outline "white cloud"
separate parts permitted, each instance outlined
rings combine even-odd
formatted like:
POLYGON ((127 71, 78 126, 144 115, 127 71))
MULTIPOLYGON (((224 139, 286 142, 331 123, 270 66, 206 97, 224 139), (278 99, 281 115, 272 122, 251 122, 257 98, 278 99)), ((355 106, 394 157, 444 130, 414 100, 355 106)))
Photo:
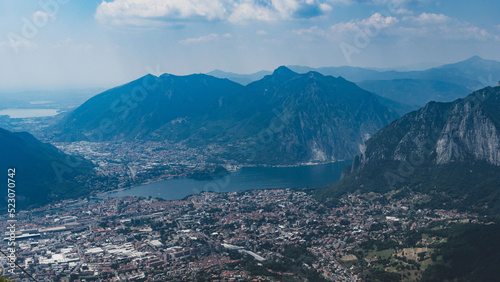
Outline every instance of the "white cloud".
POLYGON ((241 23, 254 20, 263 21, 289 20, 296 18, 310 18, 322 15, 330 12, 333 8, 327 2, 332 1, 326 0, 269 0, 265 1, 253 0, 241 0, 243 1, 230 0, 235 2, 234 8, 228 18, 228 22, 241 23))
POLYGON ((342 22, 332 25, 329 29, 324 29, 317 26, 312 26, 312 27, 293 30, 294 33, 300 36, 305 40, 311 41, 318 38, 336 41, 348 40, 361 33, 365 33, 372 37, 378 35, 383 30, 396 25, 400 21, 395 17, 389 16, 385 17, 379 13, 375 13, 371 17, 360 20, 354 20, 347 22, 342 22))
POLYGON ((500 31, 500 24, 493 27, 497 28, 496 29, 500 31))
POLYGON ((394 15, 412 15, 414 12, 408 9, 407 8, 409 4, 422 3, 427 3, 432 2, 429 0, 351 0, 361 4, 369 4, 377 6, 381 6, 377 9, 381 9, 389 12, 394 15))
POLYGON ((345 33, 349 33, 361 31, 367 31, 369 32, 375 30, 379 30, 387 28, 393 26, 400 21, 395 17, 389 16, 385 17, 379 13, 375 13, 370 17, 366 19, 360 20, 355 20, 348 22, 344 22, 338 23, 334 25, 329 28, 335 33, 340 34, 345 33))
POLYGON ((412 15, 413 13, 414 12, 405 8, 398 8, 400 9, 395 9, 394 13, 397 15, 412 15))
POLYGON ((309 41, 312 41, 317 38, 322 38, 331 39, 332 35, 327 31, 317 26, 311 26, 313 27, 294 30, 292 32, 302 37, 302 39, 309 41))
POLYGON ((266 21, 270 21, 277 18, 279 15, 282 19, 284 15, 275 14, 275 12, 269 7, 258 5, 254 1, 244 1, 241 3, 235 5, 235 9, 228 18, 229 22, 241 22, 251 20, 266 21))
POLYGON ((320 10, 324 13, 327 13, 331 11, 332 10, 333 10, 332 6, 331 6, 328 4, 324 3, 320 3, 319 6, 320 10))
POLYGON ((336 41, 344 41, 349 42, 358 37, 370 38, 377 37, 389 37, 405 39, 412 39, 423 40, 427 39, 444 40, 475 40, 479 41, 492 40, 500 40, 500 37, 485 30, 466 22, 460 21, 442 14, 425 13, 415 16, 385 16, 379 13, 376 13, 368 18, 337 23, 328 29, 323 29, 316 26, 295 30, 292 31, 306 40, 312 40, 316 38, 321 38, 336 41))
POLYGON ((447 22, 451 21, 451 18, 445 15, 441 14, 425 13, 425 12, 417 16, 405 17, 404 19, 405 21, 409 21, 420 25, 434 24, 438 24, 447 22))
POLYGON ((43 11, 39 10, 35 12, 34 11, 32 18, 34 22, 35 20, 38 24, 43 25, 47 23, 48 23, 49 19, 55 20, 55 16, 51 14, 49 14, 43 11))
POLYGON ((209 0, 115 0, 111 1, 104 1, 98 6, 95 17, 100 23, 115 25, 137 25, 135 26, 147 25, 153 22, 178 21, 181 20, 219 20, 228 21, 234 23, 243 23, 249 21, 267 21, 288 20, 296 18, 308 18, 315 17, 330 12, 332 9, 330 3, 335 4, 339 2, 348 2, 351 0, 209 0))
MULTIPOLYGON (((198 43, 203 42, 212 41, 218 39, 219 36, 217 34, 213 33, 214 34, 211 34, 194 38, 189 38, 179 41, 179 43, 187 45, 188 44, 198 43)), ((224 37, 226 37, 225 34, 224 37)))
POLYGON ((98 7, 95 16, 98 21, 105 23, 117 24, 128 23, 135 25, 141 24, 140 20, 164 18, 174 20, 190 18, 202 18, 210 20, 225 18, 227 12, 225 6, 226 1, 222 0, 213 0, 209 1, 197 0, 171 0, 167 1, 161 0, 116 0, 111 2, 103 1, 98 7))
POLYGON ((355 0, 328 0, 328 2, 334 5, 342 4, 345 5, 350 5, 356 2, 355 0))
POLYGON ((490 33, 486 30, 469 23, 460 21, 442 14, 423 13, 418 16, 403 17, 404 24, 400 27, 400 32, 412 36, 424 36, 430 38, 436 37, 435 38, 451 40, 499 40, 499 37, 490 33))
POLYGON ((313 26, 309 28, 297 29, 299 30, 293 30, 294 33, 298 35, 317 35, 324 32, 324 31, 317 26, 313 26))
POLYGON ((389 4, 393 6, 397 6, 404 5, 410 3, 421 3, 430 2, 430 0, 371 0, 371 3, 377 5, 387 5, 389 4))
POLYGON ((257 35, 267 35, 268 34, 267 31, 263 30, 259 30, 255 33, 257 33, 257 35))

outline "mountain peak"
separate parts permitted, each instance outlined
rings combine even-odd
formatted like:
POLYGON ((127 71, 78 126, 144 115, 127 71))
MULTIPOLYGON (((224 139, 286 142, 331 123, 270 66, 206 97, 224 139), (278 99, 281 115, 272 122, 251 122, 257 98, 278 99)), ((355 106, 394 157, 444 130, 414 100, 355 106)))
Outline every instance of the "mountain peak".
POLYGON ((298 74, 295 72, 294 72, 287 67, 285 66, 280 66, 273 72, 273 76, 294 76, 298 74))
POLYGON ((145 75, 141 78, 145 78, 148 77, 146 78, 152 77, 156 78, 160 77, 153 74, 149 73, 145 75))
MULTIPOLYGON (((459 71, 463 71, 463 68, 465 68, 467 73, 475 73, 478 77, 480 76, 487 77, 493 75, 497 76, 500 66, 500 62, 488 59, 482 58, 476 55, 469 58, 463 61, 455 63, 444 65, 437 69, 442 69, 459 68, 459 71)), ((471 79, 465 73, 465 79, 471 79)))
POLYGON ((473 56, 468 59, 464 61, 468 62, 475 62, 483 60, 484 59, 476 55, 473 56))

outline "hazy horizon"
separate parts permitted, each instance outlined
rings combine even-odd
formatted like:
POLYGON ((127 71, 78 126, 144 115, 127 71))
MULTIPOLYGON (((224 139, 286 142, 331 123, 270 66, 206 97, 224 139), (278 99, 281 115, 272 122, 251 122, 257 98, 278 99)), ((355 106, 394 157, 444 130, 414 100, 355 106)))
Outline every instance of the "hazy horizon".
POLYGON ((419 70, 464 60, 475 55, 488 59, 500 61, 500 20, 497 16, 500 6, 500 2, 486 1, 471 1, 383 0, 297 0, 254 1, 220 0, 207 2, 191 0, 178 1, 138 0, 89 1, 49 0, 30 2, 7 0, 0 3, 3 15, 0 19, 1 32, 0 45, 0 92, 33 90, 107 88, 122 84, 150 73, 157 75, 163 73, 182 75, 194 73, 206 73, 217 69, 242 74, 254 73, 263 70, 272 70, 282 65, 299 65, 311 67, 350 66, 370 68, 419 70))
MULTIPOLYGON (((44 92, 54 92, 60 95, 64 92, 71 91, 98 91, 95 93, 115 87, 123 85, 140 78, 148 74, 152 74, 156 76, 159 76, 163 74, 168 74, 180 76, 195 74, 208 74, 214 71, 219 71, 241 75, 249 75, 264 71, 272 72, 280 66, 277 66, 272 69, 262 69, 254 72, 244 73, 240 73, 219 69, 215 69, 206 72, 184 73, 181 74, 177 73, 164 72, 160 73, 155 73, 156 70, 150 72, 146 72, 132 79, 124 78, 122 82, 116 82, 115 84, 103 85, 91 85, 78 87, 70 86, 59 86, 44 88, 45 87, 24 88, 0 89, 0 95, 5 94, 19 93, 26 94, 34 94, 44 92)), ((319 68, 336 67, 342 67, 346 66, 351 67, 357 67, 379 71, 396 71, 400 72, 411 71, 422 71, 448 64, 451 64, 464 61, 470 58, 469 57, 462 60, 449 62, 441 64, 431 65, 431 63, 425 64, 419 64, 422 66, 399 66, 383 68, 364 66, 340 65, 342 66, 318 66, 314 67, 307 65, 300 65, 303 67, 319 68), (424 65, 429 65, 428 67, 424 67, 424 65)), ((292 65, 288 64, 283 66, 299 66, 297 65, 292 65)), ((481 59, 491 60, 487 58, 483 58, 481 59)))

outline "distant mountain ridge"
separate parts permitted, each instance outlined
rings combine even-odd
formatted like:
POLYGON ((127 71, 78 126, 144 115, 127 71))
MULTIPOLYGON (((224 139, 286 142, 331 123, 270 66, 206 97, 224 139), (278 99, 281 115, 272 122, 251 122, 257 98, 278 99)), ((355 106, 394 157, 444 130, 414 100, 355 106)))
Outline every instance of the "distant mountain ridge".
MULTIPOLYGON (((78 157, 71 157, 61 152, 55 147, 49 144, 43 143, 38 140, 30 134, 25 132, 11 132, 0 128, 0 168, 4 173, 2 177, 7 184, 7 172, 9 168, 15 169, 16 196, 17 210, 39 205, 47 204, 53 201, 73 197, 83 196, 89 192, 89 188, 85 184, 87 179, 93 176, 93 164, 90 162, 78 157)), ((0 205, 5 207, 7 202, 5 199, 0 205)))
POLYGON ((410 113, 386 126, 366 142, 364 153, 357 157, 351 167, 346 168, 343 179, 320 193, 323 198, 330 198, 329 194, 334 194, 340 191, 364 191, 385 192, 407 187, 416 191, 435 194, 435 201, 442 201, 434 204, 460 208, 485 208, 491 211, 500 212, 500 87, 488 87, 471 94, 465 98, 448 103, 431 102, 421 109, 410 113))
POLYGON ((202 74, 196 74, 185 76, 177 76, 165 74, 158 77, 152 75, 148 75, 126 84, 106 91, 93 97, 69 114, 61 123, 59 128, 63 130, 65 138, 69 140, 89 140, 93 141, 128 138, 148 139, 156 139, 160 136, 175 140, 184 139, 188 137, 179 125, 190 123, 202 124, 204 119, 209 119, 213 107, 218 107, 233 95, 242 89, 241 85, 226 79, 220 79, 202 74), (103 126, 103 122, 109 124, 109 127, 103 126))
POLYGON ((399 116, 395 111, 389 109, 373 94, 342 78, 335 78, 314 72, 298 74, 285 67, 281 67, 262 79, 244 86, 226 79, 221 79, 206 75, 177 76, 165 74, 159 77, 149 75, 125 85, 111 89, 92 98, 68 115, 55 129, 61 140, 87 140, 93 138, 104 140, 130 139, 182 141, 191 146, 213 143, 225 146, 230 145, 238 149, 227 149, 228 157, 256 163, 275 164, 292 164, 312 162, 323 162, 350 159, 359 152, 359 146, 365 138, 399 116), (246 154, 248 148, 257 152, 246 154), (286 121, 276 119, 286 115, 286 121))
POLYGON ((388 99, 409 105, 415 105, 422 106, 431 101, 442 102, 447 102, 462 98, 469 94, 472 89, 460 85, 442 81, 423 79, 396 79, 392 80, 369 80, 356 83, 361 87, 375 93, 381 93, 382 96, 388 99))
POLYGON ((238 83, 242 85, 247 85, 252 82, 262 79, 264 76, 272 74, 272 72, 270 71, 265 71, 265 70, 250 74, 239 74, 231 72, 226 72, 219 70, 215 70, 207 73, 205 74, 210 75, 219 78, 226 78, 230 80, 238 83))
MULTIPOLYGON (((421 71, 400 71, 386 70, 386 71, 364 68, 347 66, 314 68, 295 65, 287 67, 298 73, 306 73, 312 71, 318 72, 324 75, 340 76, 356 83, 361 87, 391 100, 412 106, 422 106, 431 101, 448 102, 464 97, 472 91, 488 86, 494 86, 500 78, 500 62, 483 59, 477 55, 457 63, 445 65, 421 71)), ((265 75, 265 71, 247 75, 242 75, 216 71, 211 74, 217 77, 232 79, 237 82, 244 82, 243 84, 260 79, 265 75)))
POLYGON ((472 89, 485 87, 484 83, 487 83, 490 76, 496 78, 500 77, 500 62, 484 59, 478 56, 474 56, 463 61, 429 69, 421 71, 381 71, 356 67, 351 67, 347 66, 341 67, 324 67, 315 69, 306 67, 296 66, 290 66, 291 69, 298 72, 309 71, 317 71, 326 75, 341 76, 354 82, 359 82, 369 80, 384 80, 407 79, 430 80, 441 81, 464 86, 472 89))

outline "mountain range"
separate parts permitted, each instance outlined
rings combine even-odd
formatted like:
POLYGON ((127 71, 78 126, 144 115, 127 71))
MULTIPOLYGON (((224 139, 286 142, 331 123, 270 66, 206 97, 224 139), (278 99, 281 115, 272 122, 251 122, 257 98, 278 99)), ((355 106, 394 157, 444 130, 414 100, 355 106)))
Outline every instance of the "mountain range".
MULTIPOLYGON (((93 176, 93 164, 85 159, 66 155, 50 144, 42 143, 30 134, 25 132, 11 132, 0 128, 0 168, 4 173, 2 176, 4 183, 8 183, 7 174, 8 169, 15 169, 15 175, 13 178, 15 181, 16 210, 25 209, 31 206, 42 205, 58 200, 86 195, 91 191, 85 184, 87 179, 93 176)), ((0 205, 6 205, 7 199, 0 205)))
MULTIPOLYGON (((294 65, 287 67, 298 73, 306 73, 310 71, 320 72, 324 75, 341 76, 346 79, 357 83, 360 87, 373 92, 381 96, 403 104, 420 107, 431 101, 448 102, 464 97, 472 91, 488 86, 494 86, 500 78, 500 62, 484 59, 476 55, 466 60, 457 63, 445 65, 421 71, 383 71, 365 68, 347 66, 314 68, 294 65)), ((209 73, 214 76, 229 79, 244 84, 260 79, 270 72, 262 71, 247 75, 243 75, 217 70, 209 73)))
POLYGON ((425 204, 436 208, 455 208, 473 210, 485 210, 495 213, 500 212, 500 87, 488 87, 474 92, 465 98, 448 103, 431 102, 421 109, 410 113, 391 123, 368 140, 360 155, 356 157, 352 165, 346 168, 342 180, 318 192, 319 197, 327 202, 333 200, 339 193, 359 191, 383 193, 393 190, 407 189, 432 195, 425 204))
MULTIPOLYGON (((491 211, 500 209, 496 189, 500 179, 499 127, 500 123, 499 87, 488 87, 451 102, 429 102, 423 108, 409 113, 400 118, 404 105, 365 90, 341 77, 335 77, 312 71, 301 74, 280 66, 274 72, 244 86, 233 81, 202 74, 179 76, 165 74, 158 76, 148 75, 124 85, 106 91, 93 97, 63 118, 51 131, 56 140, 73 141, 85 140, 92 141, 122 140, 127 141, 166 140, 183 143, 192 148, 215 145, 220 147, 219 153, 223 158, 246 164, 291 165, 354 159, 353 165, 345 170, 342 180, 319 192, 320 197, 327 201, 346 191, 384 192, 401 189, 412 189, 433 195, 434 204, 462 207, 486 208, 491 211)), ((4 140, 17 140, 15 154, 22 156, 20 165, 37 156, 36 151, 44 152, 33 175, 50 166, 46 160, 61 162, 67 157, 49 145, 41 143, 25 133, 13 133, 3 130, 4 140)), ((458 76, 468 74, 465 65, 474 65, 494 72, 495 64, 476 57, 463 62, 438 69, 459 70, 458 76)), ((446 89, 454 89, 449 82, 441 81, 431 85, 420 84, 423 92, 414 96, 425 97, 425 90, 440 85, 446 89)), ((83 167, 74 170, 75 175, 90 174, 92 164, 83 161, 83 167)), ((418 86, 417 80, 397 78, 394 83, 418 86)), ((55 174, 47 171, 39 180, 47 185, 55 174)), ((445 81, 446 74, 438 75, 442 70, 429 70, 445 81)), ((14 147, 14 141, 4 141, 3 148, 14 147)), ((13 159, 14 155, 5 155, 2 159, 13 159)), ((67 179, 69 188, 76 184, 67 179)))
POLYGON ((377 96, 340 77, 326 76, 316 72, 298 74, 285 67, 280 67, 270 75, 244 86, 229 80, 202 74, 179 76, 165 74, 158 77, 149 75, 127 84, 106 91, 90 99, 63 119, 54 130, 57 138, 64 140, 167 140, 185 143, 192 147, 210 144, 217 144, 226 148, 226 157, 245 162, 265 164, 292 164, 312 162, 324 162, 350 159, 358 153, 362 141, 399 116, 398 111, 388 108, 399 104, 377 96))

